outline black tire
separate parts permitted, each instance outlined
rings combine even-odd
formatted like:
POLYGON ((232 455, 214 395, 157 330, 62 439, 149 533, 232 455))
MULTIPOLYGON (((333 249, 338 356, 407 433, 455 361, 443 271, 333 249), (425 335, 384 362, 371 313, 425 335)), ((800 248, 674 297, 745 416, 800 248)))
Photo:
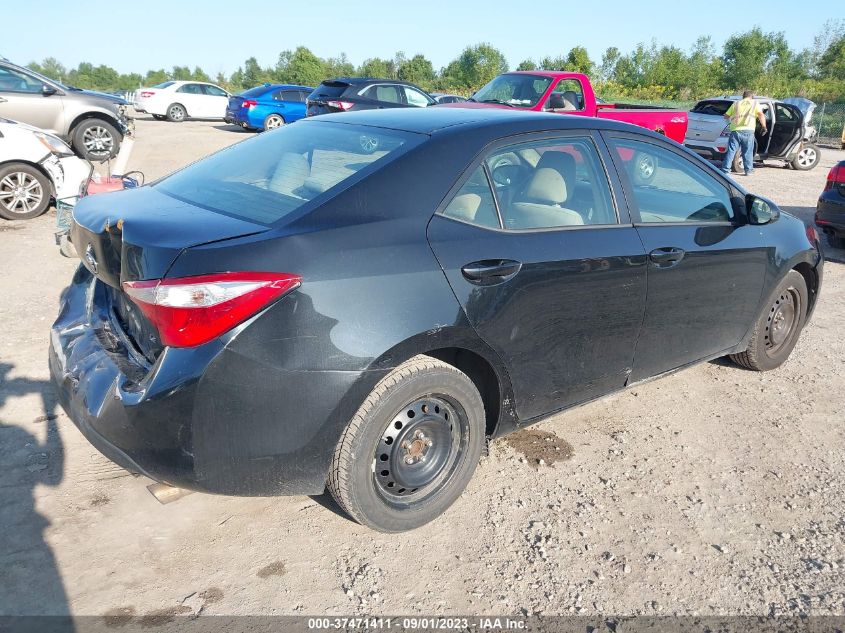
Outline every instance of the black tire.
POLYGON ((274 129, 284 126, 286 122, 283 116, 277 113, 272 113, 266 117, 263 123, 263 127, 264 131, 268 131, 274 129))
POLYGON ((179 103, 174 103, 169 105, 166 111, 167 112, 166 117, 168 121, 175 122, 182 122, 188 117, 185 107, 179 103))
POLYGON ((93 118, 84 120, 75 127, 72 136, 72 144, 77 153, 87 160, 94 161, 104 161, 117 155, 123 136, 112 124, 102 119, 93 118))
POLYGON ((743 352, 731 355, 731 359, 740 366, 757 371, 767 371, 777 368, 786 361, 796 344, 806 321, 808 302, 808 295, 806 283, 802 275, 792 269, 781 281, 771 295, 755 324, 747 349, 743 352))
POLYGON ((419 355, 397 367, 379 382, 350 421, 336 447, 328 479, 328 488, 337 502, 352 519, 377 531, 392 533, 414 529, 434 519, 446 510, 461 494, 470 480, 480 458, 485 438, 485 417, 483 403, 476 387, 466 375, 453 366, 428 356, 419 355))
POLYGON ((11 220, 26 220, 41 216, 47 209, 50 202, 52 190, 50 181, 47 176, 34 167, 24 163, 10 163, 0 168, 0 217, 11 220))
POLYGON ((821 153, 819 148, 815 144, 809 143, 804 143, 798 152, 793 158, 790 164, 793 169, 803 171, 807 171, 816 167, 820 161, 821 153))
POLYGON ((833 233, 827 233, 827 239, 828 245, 833 248, 845 249, 845 238, 833 233))

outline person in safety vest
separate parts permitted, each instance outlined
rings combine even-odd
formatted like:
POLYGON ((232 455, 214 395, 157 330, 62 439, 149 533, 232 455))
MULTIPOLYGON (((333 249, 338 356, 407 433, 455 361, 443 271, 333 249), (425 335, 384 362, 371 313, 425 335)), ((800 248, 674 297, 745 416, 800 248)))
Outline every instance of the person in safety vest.
POLYGON ((724 117, 729 120, 730 135, 727 149, 722 166, 722 172, 730 173, 731 166, 737 151, 741 151, 745 176, 749 176, 753 170, 754 143, 756 123, 757 120, 763 128, 763 134, 767 133, 766 119, 760 106, 755 99, 752 91, 747 90, 743 92, 742 100, 734 102, 725 113, 724 117))

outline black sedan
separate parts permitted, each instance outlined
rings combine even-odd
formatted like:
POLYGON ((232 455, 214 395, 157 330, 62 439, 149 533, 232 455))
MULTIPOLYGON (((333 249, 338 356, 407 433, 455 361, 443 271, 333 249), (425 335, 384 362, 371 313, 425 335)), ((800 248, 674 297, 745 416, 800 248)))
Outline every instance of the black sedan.
POLYGON ((338 78, 323 81, 306 99, 306 116, 310 117, 324 114, 375 109, 382 109, 431 106, 438 103, 421 88, 409 82, 399 80, 371 78, 338 78))
POLYGON ((837 248, 845 248, 845 161, 841 161, 833 166, 828 175, 826 185, 818 201, 815 217, 815 223, 827 236, 830 246, 837 248))
POLYGON ((475 468, 485 442, 551 414, 679 368, 728 354, 746 369, 769 370, 786 361, 813 309, 821 286, 823 263, 815 233, 765 199, 747 193, 687 149, 638 127, 590 118, 486 110, 436 108, 416 111, 398 109, 316 117, 239 143, 147 187, 80 201, 71 235, 82 262, 62 300, 51 335, 50 368, 64 408, 88 440, 118 464, 170 485, 208 492, 242 495, 319 494, 327 487, 351 517, 379 531, 403 531, 433 520, 460 496, 475 468), (646 153, 658 172, 645 184, 632 166, 646 153))

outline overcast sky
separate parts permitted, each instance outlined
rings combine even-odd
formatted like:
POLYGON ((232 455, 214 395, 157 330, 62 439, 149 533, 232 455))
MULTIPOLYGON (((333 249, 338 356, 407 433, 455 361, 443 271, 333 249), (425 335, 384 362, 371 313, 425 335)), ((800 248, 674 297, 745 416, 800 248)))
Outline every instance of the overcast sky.
POLYGON ((757 25, 766 31, 784 31, 793 50, 809 47, 826 19, 845 17, 839 0, 744 2, 686 2, 679 0, 601 0, 592 2, 473 0, 344 0, 284 0, 170 1, 42 0, 28 5, 17 0, 0 0, 0 10, 8 18, 0 31, 0 55, 22 64, 52 56, 71 68, 83 61, 109 65, 124 73, 178 65, 201 66, 208 74, 231 73, 249 56, 255 56, 262 66, 274 65, 280 51, 303 44, 322 57, 335 57, 344 51, 355 66, 370 57, 392 57, 397 50, 409 57, 421 52, 439 69, 455 58, 466 45, 486 41, 503 51, 512 68, 524 59, 565 54, 573 45, 584 45, 596 62, 608 46, 617 46, 625 54, 639 42, 671 44, 687 49, 699 35, 711 35, 719 50, 727 37, 757 25), (736 19, 736 14, 748 14, 748 19, 736 19))

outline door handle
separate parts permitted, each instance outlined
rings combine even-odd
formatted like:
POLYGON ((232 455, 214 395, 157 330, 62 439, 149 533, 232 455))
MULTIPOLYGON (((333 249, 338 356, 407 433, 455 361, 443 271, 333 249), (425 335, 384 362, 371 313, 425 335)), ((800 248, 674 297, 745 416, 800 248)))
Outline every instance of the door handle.
POLYGON ((520 271, 522 264, 516 260, 504 259, 496 259, 492 260, 483 260, 470 263, 462 267, 461 271, 465 278, 472 283, 481 284, 491 284, 500 283, 506 281, 514 276, 520 271))
POLYGON ((670 266, 678 263, 684 258, 685 252, 683 249, 675 247, 664 247, 653 250, 649 254, 650 261, 659 266, 670 266))

